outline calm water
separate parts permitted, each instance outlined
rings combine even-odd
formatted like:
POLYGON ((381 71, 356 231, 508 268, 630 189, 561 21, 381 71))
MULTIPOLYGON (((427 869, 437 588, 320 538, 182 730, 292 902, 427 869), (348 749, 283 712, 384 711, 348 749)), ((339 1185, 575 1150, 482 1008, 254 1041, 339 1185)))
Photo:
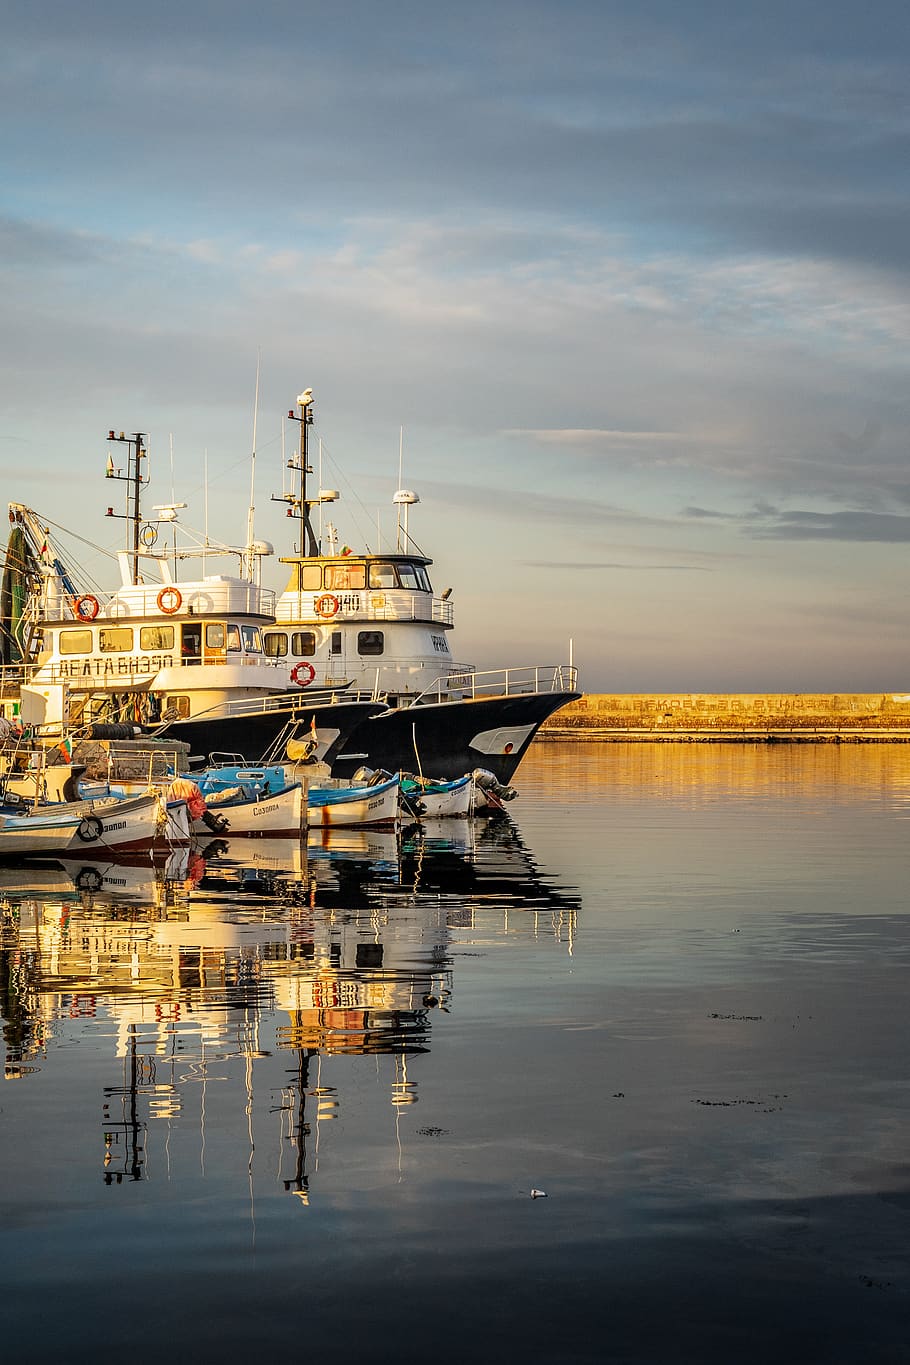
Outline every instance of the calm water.
POLYGON ((308 849, 239 842, 165 871, 84 863, 0 871, 0 991, 7 1078, 0 1092, 0 1269, 6 1358, 80 1363, 127 1350, 130 1361, 325 1358, 374 1361, 906 1361, 910 1298, 907 837, 910 814, 910 746, 546 746, 524 760, 510 822, 441 822, 421 840, 355 833, 308 849))

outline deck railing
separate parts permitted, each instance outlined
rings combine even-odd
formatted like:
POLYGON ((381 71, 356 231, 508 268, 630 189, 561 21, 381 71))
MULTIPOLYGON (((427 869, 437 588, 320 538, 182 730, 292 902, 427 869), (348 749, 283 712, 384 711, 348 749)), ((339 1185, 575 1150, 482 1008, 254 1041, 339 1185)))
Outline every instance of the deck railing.
POLYGON ((427 704, 456 699, 475 699, 524 694, 576 691, 577 670, 574 666, 560 665, 532 665, 505 669, 448 674, 440 677, 414 699, 413 705, 427 704))
POLYGON ((429 594, 398 590, 376 590, 358 589, 351 591, 340 590, 329 593, 294 593, 278 599, 276 610, 276 625, 284 625, 305 622, 325 625, 345 621, 413 621, 452 626, 454 619, 454 603, 429 594), (315 601, 324 596, 331 596, 337 599, 338 607, 331 617, 322 617, 316 612, 315 601))

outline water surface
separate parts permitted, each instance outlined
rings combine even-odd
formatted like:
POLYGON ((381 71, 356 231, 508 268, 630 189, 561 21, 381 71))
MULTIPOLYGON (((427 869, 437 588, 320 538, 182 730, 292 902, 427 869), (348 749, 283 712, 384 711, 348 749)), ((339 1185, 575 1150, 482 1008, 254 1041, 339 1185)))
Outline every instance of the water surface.
POLYGON ((730 1361, 904 1361, 909 1320, 910 1170, 908 1166, 906 821, 910 812, 910 750, 904 746, 539 745, 523 761, 508 822, 440 822, 422 835, 334 834, 308 846, 237 841, 164 868, 77 863, 0 869, 0 994, 7 1078, 0 1094, 0 1260, 6 1349, 38 1361, 83 1361, 123 1348, 136 1360, 330 1352, 339 1360, 730 1361))

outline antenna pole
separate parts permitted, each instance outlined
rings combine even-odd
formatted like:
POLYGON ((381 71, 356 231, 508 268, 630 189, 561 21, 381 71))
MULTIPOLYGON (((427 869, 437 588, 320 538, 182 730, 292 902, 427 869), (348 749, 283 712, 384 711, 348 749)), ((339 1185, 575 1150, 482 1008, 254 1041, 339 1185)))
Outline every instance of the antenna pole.
POLYGON ((247 540, 247 570, 248 578, 252 583, 254 576, 254 559, 253 552, 255 507, 254 503, 255 489, 255 470, 260 379, 261 349, 257 353, 257 363, 252 436, 250 505, 248 515, 247 540))
MULTIPOLYGON (((111 429, 107 436, 108 442, 122 443, 128 446, 127 470, 125 474, 120 470, 114 468, 113 459, 109 457, 106 477, 129 483, 132 491, 132 510, 126 514, 125 519, 132 522, 132 545, 131 549, 133 586, 139 582, 140 523, 141 525, 140 502, 141 488, 148 478, 143 478, 141 461, 145 458, 147 453, 144 444, 144 434, 138 431, 128 438, 122 431, 118 435, 111 429)), ((109 506, 106 515, 112 517, 119 516, 109 506)))

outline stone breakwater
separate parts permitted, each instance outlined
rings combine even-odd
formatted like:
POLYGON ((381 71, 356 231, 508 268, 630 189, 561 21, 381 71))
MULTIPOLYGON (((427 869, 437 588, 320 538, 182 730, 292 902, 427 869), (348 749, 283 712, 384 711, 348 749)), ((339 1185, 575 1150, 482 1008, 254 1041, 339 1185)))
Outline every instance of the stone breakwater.
POLYGON ((539 740, 613 741, 816 742, 910 742, 910 693, 840 694, 588 694, 558 711, 540 730, 539 740))

